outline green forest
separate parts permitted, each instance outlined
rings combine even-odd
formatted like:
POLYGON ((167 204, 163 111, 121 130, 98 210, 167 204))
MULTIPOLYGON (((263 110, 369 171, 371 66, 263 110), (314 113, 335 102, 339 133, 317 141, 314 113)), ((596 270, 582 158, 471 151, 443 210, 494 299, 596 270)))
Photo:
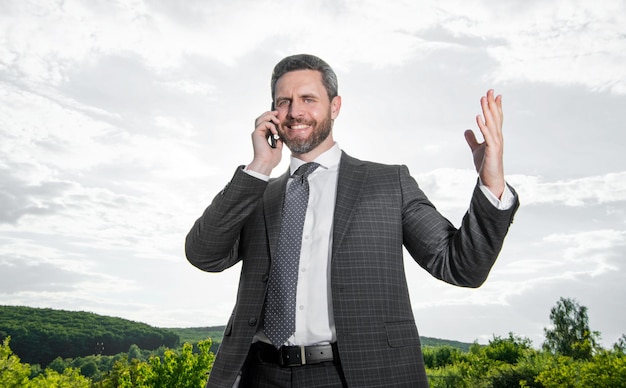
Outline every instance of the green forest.
POLYGON ((179 346, 179 336, 170 330, 156 328, 146 324, 113 317, 104 316, 86 312, 77 312, 16 306, 0 306, 0 340, 11 336, 11 347, 25 362, 46 366, 57 357, 65 358, 91 355, 95 354, 112 355, 127 351, 133 343, 143 349, 153 350, 162 346, 174 348, 179 346))
MULTIPOLYGON (((197 328, 157 328, 141 323, 89 313, 7 306, 0 306, 0 387, 203 387, 212 367, 216 350, 221 340, 223 327, 197 328)), ((587 308, 573 299, 561 298, 549 312, 551 325, 544 329, 544 343, 535 345, 528 339, 509 333, 508 337, 494 336, 487 345, 471 344, 422 337, 422 349, 431 387, 470 387, 474 388, 537 387, 626 387, 626 334, 609 348, 602 348, 599 344, 601 334, 590 329, 587 308)))

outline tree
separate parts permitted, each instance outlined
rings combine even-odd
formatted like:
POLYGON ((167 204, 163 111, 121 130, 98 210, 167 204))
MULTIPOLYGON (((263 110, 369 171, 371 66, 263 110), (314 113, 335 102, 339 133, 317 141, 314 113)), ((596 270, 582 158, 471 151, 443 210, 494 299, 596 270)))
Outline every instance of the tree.
POLYGON ((589 360, 576 360, 570 357, 560 356, 556 357, 554 362, 550 364, 537 376, 536 381, 546 388, 553 388, 570 387, 574 388, 601 387, 624 387, 626 380, 626 358, 624 354, 601 350, 589 360))
POLYGON ((61 373, 67 368, 70 366, 69 363, 62 358, 60 357, 56 357, 47 367, 59 373, 61 373))
POLYGON ((461 352, 459 349, 448 345, 442 345, 444 346, 428 347, 424 347, 422 350, 426 368, 437 368, 442 367, 453 364, 458 358, 458 356, 461 352))
POLYGON ((487 358, 497 361, 502 361, 508 364, 515 365, 520 358, 524 356, 527 350, 531 349, 532 343, 529 339, 516 336, 510 332, 508 338, 502 338, 496 335, 483 350, 487 358))
POLYGON ((153 327, 143 323, 130 321, 120 318, 103 316, 85 312, 77 312, 16 306, 0 306, 0 341, 10 334, 12 350, 25 362, 31 364, 40 364, 42 368, 46 367, 57 357, 64 359, 87 356, 96 354, 105 355, 113 355, 126 351, 131 344, 137 344, 140 348, 151 350, 164 346, 175 348, 179 346, 179 336, 169 330, 153 327))
POLYGON ((129 363, 134 359, 141 360, 142 358, 141 350, 140 349, 136 344, 132 344, 129 349, 127 358, 129 363))
POLYGON ((210 351, 211 339, 198 342, 196 352, 191 344, 185 343, 179 353, 170 349, 165 349, 162 356, 152 356, 147 362, 134 358, 130 361, 125 357, 116 362, 111 372, 101 381, 93 385, 104 388, 115 387, 134 387, 166 388, 170 387, 185 388, 199 388, 204 387, 209 373, 212 367, 215 356, 210 351))
POLYGON ((41 374, 30 380, 31 368, 29 364, 22 364, 19 358, 12 351, 9 346, 10 337, 6 337, 0 347, 0 387, 7 388, 54 388, 89 388, 91 384, 91 380, 86 377, 80 375, 79 370, 71 368, 64 369, 63 373, 59 373, 52 369, 48 368, 41 374))
POLYGON ((66 368, 63 373, 59 373, 51 369, 46 369, 44 373, 34 378, 29 384, 23 387, 42 388, 89 388, 91 385, 91 379, 81 375, 79 370, 71 368, 66 368))
POLYGON ((618 340, 613 346, 614 351, 617 352, 621 353, 622 355, 626 355, 626 334, 622 334, 622 335, 618 340))
POLYGON ((215 356, 210 352, 211 340, 200 341, 197 345, 199 353, 194 355, 192 345, 187 343, 184 344, 179 355, 170 350, 166 351, 163 360, 157 357, 151 357, 149 362, 152 368, 154 380, 150 381, 152 387, 203 387, 206 382, 209 373, 212 367, 215 356))
POLYGON ((13 353, 9 346, 10 337, 6 337, 0 347, 0 386, 8 388, 15 387, 23 387, 27 385, 31 371, 29 364, 22 364, 19 357, 13 353))
POLYGON ((544 350, 557 354, 583 360, 591 359, 594 351, 598 348, 597 341, 599 334, 598 332, 592 332, 589 327, 587 312, 587 308, 578 304, 577 300, 561 297, 556 306, 551 309, 550 318, 553 324, 553 329, 544 328, 546 340, 543 345, 544 350))

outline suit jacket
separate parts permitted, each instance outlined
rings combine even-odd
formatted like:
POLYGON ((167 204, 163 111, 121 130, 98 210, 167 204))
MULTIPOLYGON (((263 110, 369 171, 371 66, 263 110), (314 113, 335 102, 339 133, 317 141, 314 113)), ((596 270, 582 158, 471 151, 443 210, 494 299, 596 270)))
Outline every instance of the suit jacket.
MULTIPOLYGON (((340 162, 334 219, 330 285, 339 356, 348 386, 363 387, 401 386, 428 387, 419 337, 410 303, 403 261, 403 245, 418 264, 436 278, 458 286, 477 287, 483 283, 496 259, 518 204, 505 211, 496 209, 476 186, 468 209, 458 230, 435 209, 410 175, 406 166, 392 166, 357 160, 343 153, 340 162)), ((271 260, 275 252, 279 233, 282 207, 288 173, 266 182, 248 175, 239 168, 231 181, 197 220, 186 239, 186 255, 192 264, 205 271, 219 272, 241 261, 242 266, 236 303, 226 328, 207 386, 218 387, 231 387, 243 365, 262 316, 271 260)))

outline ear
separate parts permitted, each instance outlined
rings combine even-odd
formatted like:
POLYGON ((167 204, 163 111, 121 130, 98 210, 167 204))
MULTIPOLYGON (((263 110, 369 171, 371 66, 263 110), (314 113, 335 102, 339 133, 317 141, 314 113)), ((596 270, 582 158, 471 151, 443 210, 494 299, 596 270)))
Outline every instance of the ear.
POLYGON ((336 119, 336 118, 339 114, 341 107, 341 96, 336 96, 332 99, 331 104, 331 119, 336 119))

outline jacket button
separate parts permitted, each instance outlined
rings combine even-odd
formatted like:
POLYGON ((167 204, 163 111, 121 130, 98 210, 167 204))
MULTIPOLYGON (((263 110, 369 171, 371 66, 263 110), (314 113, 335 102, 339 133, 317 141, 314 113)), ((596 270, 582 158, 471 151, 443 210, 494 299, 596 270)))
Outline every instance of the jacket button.
POLYGON ((257 319, 255 318, 250 318, 248 321, 249 326, 255 326, 257 323, 257 319))
POLYGON ((262 280, 264 283, 268 282, 269 278, 269 274, 265 274, 262 276, 262 280))

